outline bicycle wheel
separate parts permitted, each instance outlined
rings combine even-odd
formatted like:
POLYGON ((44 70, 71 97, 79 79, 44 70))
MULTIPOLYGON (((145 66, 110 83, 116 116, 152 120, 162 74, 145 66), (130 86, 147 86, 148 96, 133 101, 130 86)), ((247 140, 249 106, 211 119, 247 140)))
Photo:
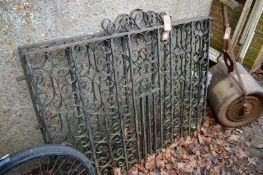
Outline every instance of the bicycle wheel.
POLYGON ((82 153, 70 147, 61 145, 40 145, 42 146, 37 146, 25 149, 9 156, 7 156, 2 160, 0 160, 0 174, 25 175, 85 175, 95 175, 95 173, 91 163, 82 153))

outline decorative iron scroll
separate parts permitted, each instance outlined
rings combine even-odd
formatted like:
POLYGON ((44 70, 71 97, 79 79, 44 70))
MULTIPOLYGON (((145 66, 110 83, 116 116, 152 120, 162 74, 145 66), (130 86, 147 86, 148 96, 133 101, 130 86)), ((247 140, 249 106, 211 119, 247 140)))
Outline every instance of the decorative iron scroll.
POLYGON ((159 14, 153 11, 149 11, 145 12, 143 10, 139 9, 135 9, 129 14, 131 15, 125 14, 119 15, 115 20, 113 23, 110 19, 106 19, 102 21, 102 28, 109 34, 119 33, 123 32, 127 32, 133 30, 137 30, 145 28, 153 27, 157 25, 162 25, 163 23, 163 16, 167 13, 162 12, 159 14))
POLYGON ((110 20, 104 20, 102 25, 105 32, 77 41, 62 41, 44 43, 20 48, 20 54, 36 114, 41 125, 44 140, 49 143, 62 143, 71 145, 83 152, 92 160, 98 174, 109 174, 113 167, 120 167, 125 171, 135 163, 168 144, 174 142, 177 138, 193 131, 202 117, 204 117, 206 98, 209 41, 210 35, 210 17, 186 20, 173 23, 169 41, 163 42, 161 36, 163 30, 162 15, 154 12, 144 12, 140 10, 135 10, 129 15, 120 15, 113 24, 110 20))

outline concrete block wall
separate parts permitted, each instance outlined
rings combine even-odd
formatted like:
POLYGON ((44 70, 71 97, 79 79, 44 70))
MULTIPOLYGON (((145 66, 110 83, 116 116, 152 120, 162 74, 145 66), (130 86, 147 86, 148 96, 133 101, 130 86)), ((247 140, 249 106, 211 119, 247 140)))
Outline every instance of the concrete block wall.
POLYGON ((208 15, 211 6, 212 0, 165 0, 161 1, 153 0, 41 0, 0 0, 0 156, 7 153, 11 153, 31 145, 42 144, 42 137, 39 130, 35 129, 36 119, 29 93, 23 74, 20 60, 18 56, 17 47, 25 44, 38 42, 46 40, 57 39, 64 37, 79 35, 101 30, 100 24, 103 19, 107 18, 114 19, 117 14, 128 13, 136 8, 140 8, 144 10, 154 10, 159 12, 164 11, 170 15, 174 20, 178 19, 195 17, 208 15))

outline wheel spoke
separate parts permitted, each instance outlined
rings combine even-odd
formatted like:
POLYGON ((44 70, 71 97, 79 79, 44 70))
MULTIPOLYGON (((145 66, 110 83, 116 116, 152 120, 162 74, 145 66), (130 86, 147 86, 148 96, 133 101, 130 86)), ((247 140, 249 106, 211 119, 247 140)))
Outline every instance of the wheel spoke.
POLYGON ((68 158, 65 158, 63 161, 54 172, 55 175, 56 171, 60 169, 62 165, 66 162, 67 159, 68 161, 68 158))
POLYGON ((70 175, 70 173, 76 161, 75 159, 73 162, 73 163, 70 168, 67 174, 68 175, 70 175))
POLYGON ((85 169, 82 170, 82 171, 77 174, 78 175, 83 174, 81 173, 85 172, 85 169))
POLYGON ((76 173, 78 169, 81 165, 81 164, 80 162, 79 165, 74 169, 73 174, 75 171, 76 173))
POLYGON ((59 159, 59 157, 58 155, 54 165, 53 166, 51 170, 51 173, 53 173, 53 171, 59 159))

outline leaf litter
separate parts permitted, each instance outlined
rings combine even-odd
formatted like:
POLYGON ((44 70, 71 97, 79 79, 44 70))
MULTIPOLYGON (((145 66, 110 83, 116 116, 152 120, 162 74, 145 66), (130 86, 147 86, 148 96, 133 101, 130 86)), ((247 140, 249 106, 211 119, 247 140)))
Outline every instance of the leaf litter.
POLYGON ((179 139, 177 142, 170 145, 155 154, 149 155, 145 161, 137 164, 130 168, 130 170, 126 173, 121 173, 120 169, 116 169, 115 175, 188 175, 201 175, 205 174, 218 175, 230 175, 235 174, 235 175, 259 174, 263 174, 256 165, 258 164, 258 158, 249 155, 247 148, 251 143, 250 139, 243 136, 243 132, 241 129, 233 128, 226 128, 218 123, 209 107, 208 109, 207 116, 203 125, 198 127, 192 135, 179 139))

